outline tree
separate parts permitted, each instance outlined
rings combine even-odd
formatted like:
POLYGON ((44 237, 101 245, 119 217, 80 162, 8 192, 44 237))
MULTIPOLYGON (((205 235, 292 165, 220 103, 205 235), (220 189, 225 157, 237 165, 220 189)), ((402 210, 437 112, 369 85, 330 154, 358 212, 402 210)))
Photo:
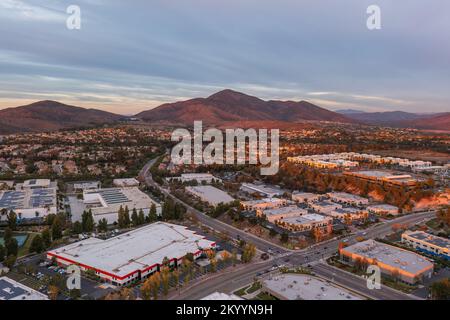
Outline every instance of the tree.
POLYGON ((140 289, 141 295, 144 300, 150 300, 151 298, 152 288, 152 284, 150 278, 150 277, 144 281, 140 289))
POLYGON ((31 252, 40 253, 45 250, 44 245, 44 243, 42 238, 41 235, 37 234, 33 239, 30 246, 30 250, 31 252))
POLYGON ((131 217, 132 225, 135 227, 139 225, 139 219, 138 214, 136 208, 133 208, 131 217))
POLYGON ((118 216, 118 220, 119 228, 127 228, 130 226, 130 222, 129 211, 128 207, 125 207, 125 209, 121 206, 119 209, 118 216))
POLYGON ((322 237, 322 233, 319 227, 313 227, 311 230, 312 235, 314 238, 316 243, 321 241, 322 237))
POLYGON ((124 222, 127 228, 130 226, 131 222, 130 218, 130 214, 128 206, 125 206, 124 215, 124 222))
POLYGON ((271 237, 275 237, 278 233, 277 232, 274 228, 271 228, 269 232, 269 236, 271 237))
POLYGON ((49 248, 52 243, 50 230, 51 229, 47 228, 41 234, 45 248, 49 248))
POLYGON ((82 223, 81 223, 78 221, 77 221, 73 223, 72 228, 72 233, 75 234, 81 234, 83 231, 82 223))
POLYGON ((112 292, 105 296, 104 300, 135 300, 136 298, 134 293, 132 289, 130 288, 125 288, 127 287, 123 288, 120 291, 112 292))
POLYGON ((17 224, 17 216, 15 212, 11 210, 7 216, 8 224, 9 228, 12 230, 16 230, 17 224))
POLYGON ((450 298, 450 278, 447 278, 440 281, 434 282, 431 286, 430 288, 431 294, 432 299, 437 300, 449 300, 450 298))
POLYGON ((164 296, 167 296, 169 290, 170 278, 170 270, 168 266, 166 266, 161 269, 161 279, 163 291, 164 296))
POLYGON ((51 300, 56 300, 59 294, 59 290, 58 286, 54 285, 49 285, 48 288, 48 295, 51 300))
POLYGON ((160 274, 159 272, 155 272, 154 274, 149 277, 150 283, 150 284, 152 291, 153 299, 156 300, 158 299, 158 295, 161 283, 161 279, 160 274))
POLYGON ((6 254, 7 256, 14 255, 12 256, 17 256, 18 252, 18 244, 17 239, 13 238, 8 238, 5 242, 6 254))
POLYGON ((138 223, 139 225, 143 225, 145 222, 145 217, 144 213, 142 209, 140 209, 138 215, 138 223))
POLYGON ((180 277, 180 273, 178 269, 176 269, 172 272, 172 276, 174 280, 175 286, 178 287, 179 285, 180 277))
POLYGON ((82 226, 83 232, 85 232, 89 233, 94 231, 95 225, 95 224, 92 212, 91 210, 87 210, 89 211, 84 211, 82 215, 82 226))
POLYGON ((256 247, 254 244, 248 243, 244 246, 244 247, 241 259, 243 261, 241 262, 247 263, 251 262, 254 257, 256 254, 256 247))
POLYGON ((148 219, 150 223, 157 221, 158 217, 157 214, 156 205, 153 203, 151 206, 150 211, 148 217, 150 219, 148 219))
POLYGON ((18 256, 14 255, 10 254, 12 255, 8 255, 6 259, 4 260, 3 264, 10 269, 13 267, 16 261, 17 257, 18 256))
POLYGON ((106 219, 104 218, 103 218, 99 220, 98 224, 98 228, 99 232, 107 232, 108 228, 108 223, 106 219))
POLYGON ((230 261, 231 260, 231 256, 229 252, 227 251, 223 251, 221 255, 222 260, 226 263, 230 261))
POLYGON ((1 243, 0 245, 0 263, 4 261, 6 254, 6 249, 1 243))
POLYGON ((287 232, 283 232, 280 237, 280 241, 284 243, 287 243, 289 239, 289 236, 287 232))
POLYGON ((55 240, 62 238, 62 223, 61 219, 58 214, 54 219, 53 222, 51 229, 52 233, 52 239, 55 240))
POLYGON ((3 238, 5 243, 9 240, 13 238, 13 234, 11 229, 8 226, 6 229, 5 227, 3 238))

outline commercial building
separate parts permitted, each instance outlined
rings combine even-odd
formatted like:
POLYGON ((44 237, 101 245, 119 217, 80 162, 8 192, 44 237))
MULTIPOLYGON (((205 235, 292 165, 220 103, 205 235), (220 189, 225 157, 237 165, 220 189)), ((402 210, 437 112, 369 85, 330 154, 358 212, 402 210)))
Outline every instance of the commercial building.
POLYGON ((418 180, 407 174, 394 174, 391 172, 379 170, 368 170, 365 171, 344 172, 344 175, 353 176, 365 180, 381 183, 387 183, 395 185, 412 186, 417 184, 418 180))
POLYGON ((368 205, 369 201, 367 198, 365 198, 355 195, 343 192, 329 192, 331 193, 327 193, 327 195, 332 201, 343 204, 359 206, 368 205))
MULTIPOLYGON (((17 215, 19 219, 24 219, 41 218, 51 214, 57 214, 57 200, 56 189, 52 188, 27 188, 23 190, 11 191, 0 191, 0 210, 2 209, 13 210, 17 215)), ((0 220, 3 218, 1 215, 0 220)))
POLYGON ((308 213, 306 209, 299 208, 298 206, 294 205, 290 206, 282 207, 279 208, 262 210, 258 210, 256 211, 256 215, 260 217, 264 217, 270 222, 275 223, 286 218, 293 217, 298 217, 304 215, 308 213))
POLYGON ((78 181, 74 182, 71 182, 67 184, 71 185, 74 191, 77 192, 88 190, 94 190, 99 189, 101 188, 101 184, 100 181, 78 181))
POLYGON ((261 291, 269 294, 281 300, 363 300, 364 298, 354 293, 337 286, 333 285, 326 281, 314 276, 299 274, 279 274, 266 279, 262 283, 262 287, 261 291))
POLYGON ((325 169, 333 169, 342 167, 343 168, 349 168, 358 166, 359 164, 358 162, 346 160, 338 157, 333 154, 328 155, 318 155, 295 157, 288 157, 287 160, 289 162, 301 164, 316 168, 325 169))
POLYGON ((315 211, 319 213, 327 215, 331 213, 333 211, 337 209, 341 209, 342 207, 342 205, 329 201, 321 201, 317 202, 314 202, 309 204, 310 207, 315 211))
POLYGON ((202 300, 224 300, 222 301, 231 300, 243 300, 242 298, 236 295, 232 294, 228 294, 220 292, 215 292, 201 299, 202 300))
POLYGON ((207 173, 185 173, 178 177, 171 178, 169 179, 179 180, 182 182, 188 182, 195 181, 199 183, 210 183, 214 181, 221 181, 221 179, 215 177, 211 174, 207 173))
POLYGON ((343 208, 338 208, 334 210, 329 211, 329 212, 325 214, 339 220, 344 221, 349 218, 352 221, 361 219, 368 215, 366 210, 348 207, 341 207, 343 208))
POLYGON ((383 157, 379 155, 350 152, 345 152, 343 153, 339 153, 315 155, 292 157, 287 157, 289 162, 306 164, 307 165, 320 168, 355 167, 359 165, 358 161, 370 162, 380 164, 389 164, 404 167, 408 167, 412 169, 420 167, 430 167, 432 163, 428 161, 415 160, 393 157, 383 157))
POLYGON ((216 206, 221 203, 227 204, 232 202, 236 200, 225 192, 217 188, 210 186, 192 186, 185 188, 187 192, 199 198, 200 200, 209 204, 212 206, 216 206))
POLYGON ((30 189, 39 189, 52 188, 56 188, 57 186, 56 182, 52 182, 51 180, 47 179, 30 179, 32 180, 27 180, 22 184, 18 184, 17 187, 23 189, 23 190, 30 189))
POLYGON ((203 251, 215 248, 215 243, 208 240, 183 226, 161 222, 157 222, 106 240, 91 238, 78 242, 47 252, 47 259, 55 259, 60 266, 68 266, 74 264, 78 265, 83 271, 92 270, 102 279, 116 285, 126 285, 146 278, 153 273, 159 270, 164 261, 170 261, 170 265, 177 266, 188 253, 192 253, 195 259, 200 257, 203 251))
POLYGON ((122 179, 114 179, 113 181, 113 185, 116 187, 124 188, 127 187, 138 187, 140 184, 138 180, 134 178, 124 178, 122 179))
POLYGON ((15 300, 48 300, 47 296, 41 293, 18 282, 7 277, 0 277, 0 301, 15 300))
POLYGON ((152 199, 146 194, 136 187, 130 187, 128 188, 110 188, 94 190, 88 190, 83 193, 82 205, 78 206, 83 210, 91 210, 95 221, 96 222, 104 218, 111 224, 118 221, 118 212, 121 206, 123 208, 127 207, 130 211, 134 209, 138 210, 142 210, 145 215, 149 213, 152 206, 154 203, 158 215, 161 215, 161 205, 152 199))
POLYGON ((14 181, 12 181, 0 180, 0 189, 12 189, 14 186, 14 181))
POLYGON ((370 213, 381 215, 391 215, 395 216, 399 214, 399 208, 395 206, 386 204, 380 204, 376 205, 372 205, 367 207, 367 211, 370 213))
POLYGON ((284 192, 279 188, 277 187, 267 186, 262 184, 244 183, 243 183, 241 187, 241 190, 248 193, 256 193, 270 198, 283 195, 284 192))
POLYGON ((241 201, 241 205, 242 209, 250 211, 262 210, 267 209, 272 209, 281 207, 286 205, 287 204, 287 200, 286 199, 274 198, 263 198, 265 199, 246 201, 241 201))
POLYGON ((425 278, 430 278, 433 272, 433 263, 426 258, 422 256, 412 252, 396 247, 372 240, 367 240, 341 249, 340 253, 342 261, 348 263, 353 264, 357 261, 365 261, 369 264, 376 264, 381 270, 382 274, 396 279, 409 284, 414 284, 421 281, 425 278))
POLYGON ((333 219, 334 218, 317 214, 303 214, 305 215, 284 218, 277 221, 277 225, 291 231, 296 232, 310 231, 314 229, 319 229, 323 235, 327 234, 331 234, 333 230, 333 219))
POLYGON ((291 199, 294 201, 303 203, 307 203, 320 200, 323 196, 319 194, 304 192, 293 192, 292 195, 291 199))
POLYGON ((419 251, 429 254, 434 255, 447 260, 450 260, 450 240, 445 238, 439 237, 426 233, 422 231, 407 231, 402 234, 402 242, 410 246, 419 251))

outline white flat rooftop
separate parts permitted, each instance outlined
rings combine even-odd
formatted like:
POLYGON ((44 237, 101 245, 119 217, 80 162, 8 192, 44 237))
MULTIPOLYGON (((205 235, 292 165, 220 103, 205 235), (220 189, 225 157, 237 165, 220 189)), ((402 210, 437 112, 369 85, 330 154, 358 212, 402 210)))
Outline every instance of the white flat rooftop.
POLYGON ((305 215, 297 217, 292 217, 284 218, 283 221, 289 224, 294 224, 292 225, 299 224, 299 225, 316 222, 321 222, 325 220, 330 220, 331 218, 329 217, 317 214, 305 214, 305 215))
POLYGON ((307 214, 307 210, 305 209, 303 209, 293 205, 294 206, 290 206, 272 209, 268 209, 263 211, 264 214, 268 217, 274 215, 286 214, 297 213, 300 215, 301 214, 307 214))
POLYGON ((415 253, 379 242, 372 240, 365 240, 367 241, 360 242, 341 250, 356 254, 368 258, 375 259, 380 262, 403 270, 412 274, 416 274, 423 270, 428 268, 433 265, 429 260, 422 256, 415 253))
POLYGON ((88 190, 83 193, 84 204, 89 205, 94 215, 99 215, 114 212, 118 212, 121 206, 124 208, 128 206, 130 210, 131 208, 142 209, 150 208, 153 203, 157 207, 160 205, 143 192, 136 187, 129 187, 127 188, 109 188, 94 190, 88 190))
POLYGON ((13 300, 48 300, 47 296, 18 282, 7 277, 0 277, 0 301, 13 300))
POLYGON ((86 265, 115 275, 121 277, 157 264, 161 264, 166 256, 169 260, 174 258, 181 259, 188 253, 194 253, 202 249, 212 248, 214 242, 205 239, 201 236, 194 233, 183 226, 161 222, 157 222, 147 226, 134 230, 106 240, 91 238, 50 251, 49 254, 65 259, 86 265))
POLYGON ((213 205, 219 205, 217 204, 222 203, 226 204, 234 201, 235 199, 233 198, 225 192, 217 188, 210 186, 196 186, 192 187, 187 187, 186 190, 187 190, 195 195, 199 196, 203 200, 213 205))
POLYGON ((288 300, 362 300, 363 298, 342 288, 330 284, 319 278, 308 275, 298 274, 281 274, 263 281, 264 287, 269 289, 278 296, 288 300))
POLYGON ((238 296, 233 294, 228 294, 219 292, 215 292, 201 299, 202 300, 243 300, 242 298, 238 296))

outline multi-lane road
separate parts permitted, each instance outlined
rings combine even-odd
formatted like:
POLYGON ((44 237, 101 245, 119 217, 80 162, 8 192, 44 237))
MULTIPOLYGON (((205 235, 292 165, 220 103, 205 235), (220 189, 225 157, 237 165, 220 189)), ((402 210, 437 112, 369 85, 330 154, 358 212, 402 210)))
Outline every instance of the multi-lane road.
POLYGON ((287 249, 248 233, 211 217, 183 202, 171 194, 170 191, 162 187, 155 182, 149 172, 151 166, 155 163, 156 159, 153 159, 147 163, 141 171, 139 177, 144 180, 147 185, 158 188, 166 197, 170 197, 174 201, 183 205, 187 208, 188 212, 195 214, 199 222, 213 229, 227 234, 234 239, 239 238, 248 242, 255 244, 258 249, 265 252, 272 250, 273 252, 284 253, 289 251, 287 249))
MULTIPOLYGON (((252 282, 258 273, 268 270, 274 263, 283 264, 287 262, 293 266, 310 265, 315 273, 331 281, 358 292, 372 299, 384 299, 389 300, 412 299, 413 297, 384 286, 379 290, 369 290, 364 279, 321 262, 318 262, 337 252, 338 246, 342 239, 334 239, 314 245, 306 249, 296 251, 287 249, 248 233, 210 217, 185 203, 171 194, 169 190, 162 187, 153 181, 149 170, 156 160, 156 158, 148 163, 141 171, 140 175, 147 185, 158 188, 164 195, 171 198, 176 202, 183 204, 191 213, 195 214, 199 222, 215 230, 229 234, 233 238, 239 238, 252 243, 260 250, 266 252, 275 252, 273 259, 245 265, 241 265, 217 274, 211 275, 201 280, 193 282, 191 286, 170 296, 171 299, 199 299, 215 291, 232 292, 252 282)), ((434 217, 436 213, 432 211, 416 213, 380 223, 363 231, 348 235, 345 239, 346 243, 351 244, 356 242, 357 237, 372 238, 383 237, 392 232, 393 224, 413 225, 434 217)))

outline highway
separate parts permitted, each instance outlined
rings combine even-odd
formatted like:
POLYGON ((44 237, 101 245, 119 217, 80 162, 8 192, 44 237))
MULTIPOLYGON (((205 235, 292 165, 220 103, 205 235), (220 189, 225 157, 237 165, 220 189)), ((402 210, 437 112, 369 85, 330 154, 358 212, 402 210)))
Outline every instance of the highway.
MULTIPOLYGON (((157 159, 152 159, 142 170, 140 175, 148 186, 156 187, 165 195, 188 208, 189 212, 194 213, 201 223, 220 232, 227 232, 233 239, 238 236, 242 239, 255 244, 259 250, 266 252, 270 249, 277 254, 269 260, 256 262, 250 264, 237 266, 192 282, 189 287, 170 295, 167 299, 177 299, 196 300, 216 291, 230 293, 252 282, 259 272, 264 272, 271 268, 273 264, 289 264, 294 266, 309 265, 316 274, 368 297, 373 299, 390 300, 406 300, 416 298, 385 286, 378 290, 368 290, 365 279, 328 265, 322 262, 326 258, 336 253, 339 244, 344 239, 334 239, 316 244, 306 249, 294 251, 279 246, 210 217, 183 202, 174 196, 166 189, 155 183, 148 171, 157 159)), ((383 237, 392 232, 393 224, 413 225, 431 218, 435 216, 436 211, 427 211, 404 216, 375 225, 365 230, 348 235, 345 239, 348 244, 356 243, 358 237, 371 238, 383 237)))

